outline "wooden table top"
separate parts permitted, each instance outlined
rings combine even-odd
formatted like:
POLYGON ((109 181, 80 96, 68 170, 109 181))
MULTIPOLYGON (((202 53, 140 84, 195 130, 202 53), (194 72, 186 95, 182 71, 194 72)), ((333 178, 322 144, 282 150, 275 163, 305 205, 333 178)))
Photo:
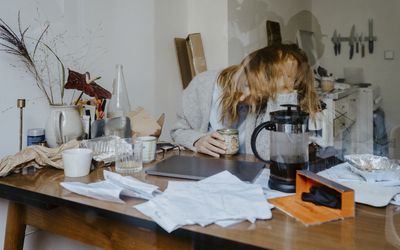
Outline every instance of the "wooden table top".
MULTIPOLYGON (((184 227, 175 231, 173 234, 211 235, 215 237, 257 247, 277 249, 389 249, 400 248, 400 208, 392 205, 382 208, 377 208, 356 204, 356 218, 348 219, 307 227, 277 209, 272 210, 272 220, 258 220, 253 224, 245 222, 227 228, 211 225, 204 228, 196 225, 184 227)), ((44 207, 59 206, 68 206, 88 211, 93 210, 102 215, 157 230, 163 231, 157 224, 131 206, 144 202, 143 200, 131 198, 125 199, 126 204, 121 204, 97 200, 72 193, 62 188, 59 183, 65 181, 76 181, 88 183, 103 180, 103 171, 106 167, 94 170, 88 176, 76 178, 65 177, 63 171, 51 168, 46 168, 25 175, 19 174, 13 174, 0 179, 0 197, 15 201, 44 207)), ((132 176, 144 181, 159 186, 162 191, 166 188, 169 178, 146 175, 143 171, 132 176)), ((241 155, 233 158, 237 159, 253 161, 254 157, 250 155, 241 155)), ((145 168, 152 165, 146 163, 145 168)), ((194 155, 191 153, 184 153, 188 155, 194 155)))

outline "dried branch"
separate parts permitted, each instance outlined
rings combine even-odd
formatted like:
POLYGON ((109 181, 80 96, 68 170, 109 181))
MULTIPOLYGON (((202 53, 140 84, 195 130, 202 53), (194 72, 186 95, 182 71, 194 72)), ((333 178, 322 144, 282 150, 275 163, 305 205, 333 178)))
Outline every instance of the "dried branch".
MULTIPOLYGON (((18 12, 18 24, 19 36, 0 18, 0 40, 4 41, 0 45, 3 48, 0 50, 10 54, 15 55, 22 61, 28 70, 28 71, 32 73, 35 79, 37 85, 41 91, 45 94, 47 99, 50 104, 52 103, 44 85, 43 80, 38 71, 33 59, 30 54, 25 43, 25 35, 29 28, 29 26, 22 31, 20 17, 20 12, 18 12)), ((40 39, 43 37, 41 35, 40 39)))

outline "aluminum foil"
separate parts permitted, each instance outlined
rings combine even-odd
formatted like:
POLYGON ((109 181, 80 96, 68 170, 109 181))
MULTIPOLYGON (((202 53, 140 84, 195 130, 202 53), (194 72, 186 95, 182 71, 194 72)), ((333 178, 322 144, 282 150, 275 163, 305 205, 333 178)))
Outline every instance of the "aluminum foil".
POLYGON ((347 155, 343 157, 354 166, 361 170, 369 171, 378 170, 400 170, 400 162, 399 160, 391 159, 382 156, 378 156, 370 154, 350 154, 352 155, 347 155))

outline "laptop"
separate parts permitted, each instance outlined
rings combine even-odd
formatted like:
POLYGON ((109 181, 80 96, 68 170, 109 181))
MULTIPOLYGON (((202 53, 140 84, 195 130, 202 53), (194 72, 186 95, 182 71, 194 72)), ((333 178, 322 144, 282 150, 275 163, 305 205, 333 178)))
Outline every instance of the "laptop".
POLYGON ((247 182, 253 182, 255 179, 261 172, 264 167, 265 163, 261 163, 235 160, 218 159, 198 157, 194 156, 173 156, 157 163, 155 166, 145 169, 145 173, 152 175, 163 176, 196 180, 200 180, 226 170, 237 177, 241 180, 247 182))

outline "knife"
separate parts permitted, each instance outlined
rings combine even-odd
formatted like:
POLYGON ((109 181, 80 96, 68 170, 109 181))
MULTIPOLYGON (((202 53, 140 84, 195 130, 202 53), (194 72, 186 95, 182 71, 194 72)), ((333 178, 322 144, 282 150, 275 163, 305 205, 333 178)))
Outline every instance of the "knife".
POLYGON ((359 53, 359 41, 358 36, 359 35, 355 34, 355 39, 356 49, 355 53, 359 53))
POLYGON ((368 45, 369 53, 371 54, 373 53, 374 45, 373 28, 373 19, 369 19, 368 22, 369 32, 368 41, 368 45))
POLYGON ((364 57, 365 55, 365 47, 363 39, 364 39, 363 34, 362 32, 360 36, 361 50, 361 57, 364 57))
POLYGON ((350 48, 349 59, 351 60, 353 58, 354 50, 355 34, 355 25, 353 25, 351 29, 351 31, 349 39, 349 44, 350 48))
POLYGON ((334 47, 334 51, 335 57, 338 53, 338 44, 337 35, 337 31, 335 30, 333 35, 332 40, 334 47))

